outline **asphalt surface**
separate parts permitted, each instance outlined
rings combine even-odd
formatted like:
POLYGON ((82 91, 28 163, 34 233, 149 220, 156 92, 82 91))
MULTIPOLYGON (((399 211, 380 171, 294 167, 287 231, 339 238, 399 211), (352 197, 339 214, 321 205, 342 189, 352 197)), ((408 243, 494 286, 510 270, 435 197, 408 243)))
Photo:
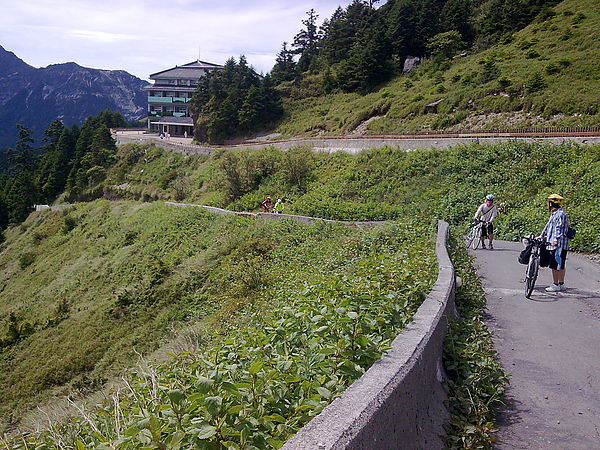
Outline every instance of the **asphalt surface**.
POLYGON ((524 298, 524 280, 525 266, 517 262, 518 254, 523 247, 521 243, 496 241, 494 250, 471 250, 486 294, 489 315, 487 323, 492 332, 502 366, 511 376, 505 404, 499 412, 494 449, 563 450, 600 449, 600 260, 574 253, 569 253, 566 266, 565 291, 548 294, 544 289, 552 283, 551 269, 542 267, 531 299, 524 298))

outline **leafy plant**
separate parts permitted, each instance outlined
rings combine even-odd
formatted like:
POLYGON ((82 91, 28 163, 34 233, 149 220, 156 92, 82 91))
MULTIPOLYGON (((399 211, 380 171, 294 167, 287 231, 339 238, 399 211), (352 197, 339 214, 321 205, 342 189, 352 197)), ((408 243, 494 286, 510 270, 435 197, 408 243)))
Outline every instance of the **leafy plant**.
POLYGON ((237 318, 229 317, 221 329, 228 335, 216 340, 207 348, 198 352, 177 354, 171 361, 134 372, 124 388, 114 393, 112 401, 96 410, 80 410, 82 415, 47 432, 26 434, 10 443, 16 448, 35 444, 50 444, 58 434, 65 445, 86 446, 108 445, 118 448, 143 448, 151 445, 160 448, 280 448, 287 438, 313 417, 365 371, 387 348, 400 329, 407 324, 435 280, 435 260, 431 247, 433 224, 425 221, 411 221, 363 230, 331 225, 309 227, 283 221, 271 225, 261 224, 262 229, 274 227, 279 232, 297 230, 288 237, 297 243, 291 252, 289 245, 265 248, 264 241, 247 241, 244 245, 253 253, 270 253, 273 282, 257 303, 237 318), (419 242, 417 246, 407 247, 406 241, 419 242), (323 236, 328 236, 329 245, 323 246, 323 236))
POLYGON ((446 444, 449 449, 492 449, 494 426, 494 406, 503 400, 509 377, 500 365, 493 342, 493 338, 484 322, 485 306, 485 299, 480 280, 472 266, 472 263, 462 243, 462 238, 454 231, 452 241, 452 258, 456 272, 462 282, 456 293, 456 305, 460 316, 451 323, 444 345, 444 365, 449 377, 447 384, 449 390, 450 420, 447 426, 446 444))

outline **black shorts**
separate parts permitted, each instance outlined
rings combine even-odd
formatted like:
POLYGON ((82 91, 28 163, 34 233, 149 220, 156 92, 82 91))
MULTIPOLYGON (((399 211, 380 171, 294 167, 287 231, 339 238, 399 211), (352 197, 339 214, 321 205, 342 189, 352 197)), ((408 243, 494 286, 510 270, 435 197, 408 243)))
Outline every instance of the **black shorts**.
POLYGON ((564 269, 566 261, 567 249, 557 248, 550 251, 550 255, 549 266, 551 269, 560 270, 564 269))
POLYGON ((493 234, 493 225, 492 223, 485 225, 487 224, 483 223, 481 229, 481 236, 484 237, 488 237, 488 234, 493 234))

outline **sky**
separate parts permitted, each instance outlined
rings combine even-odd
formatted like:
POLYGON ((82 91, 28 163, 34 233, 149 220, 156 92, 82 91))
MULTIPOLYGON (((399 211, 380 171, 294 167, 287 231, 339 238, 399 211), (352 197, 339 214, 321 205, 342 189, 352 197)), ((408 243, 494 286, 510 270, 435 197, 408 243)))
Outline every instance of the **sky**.
POLYGON ((241 54, 257 72, 265 73, 271 70, 284 41, 290 44, 297 33, 304 28, 302 23, 311 7, 318 15, 318 24, 331 17, 338 5, 345 9, 352 0, 0 0, 0 45, 30 65, 38 68, 58 63, 73 62, 85 67, 126 71, 146 81, 151 74, 200 59, 211 63, 224 64, 231 56, 237 60, 241 54))

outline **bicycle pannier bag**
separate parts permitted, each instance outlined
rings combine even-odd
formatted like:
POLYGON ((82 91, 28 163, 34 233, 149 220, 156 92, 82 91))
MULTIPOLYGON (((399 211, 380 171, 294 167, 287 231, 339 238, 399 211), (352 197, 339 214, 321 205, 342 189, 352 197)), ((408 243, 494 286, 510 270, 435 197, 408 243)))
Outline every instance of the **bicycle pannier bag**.
POLYGON ((540 267, 548 267, 550 262, 550 260, 553 256, 554 255, 554 251, 552 250, 548 250, 545 245, 540 248, 540 267))
POLYGON ((533 246, 533 243, 530 243, 521 251, 518 258, 518 262, 521 264, 527 265, 529 261, 533 246))

